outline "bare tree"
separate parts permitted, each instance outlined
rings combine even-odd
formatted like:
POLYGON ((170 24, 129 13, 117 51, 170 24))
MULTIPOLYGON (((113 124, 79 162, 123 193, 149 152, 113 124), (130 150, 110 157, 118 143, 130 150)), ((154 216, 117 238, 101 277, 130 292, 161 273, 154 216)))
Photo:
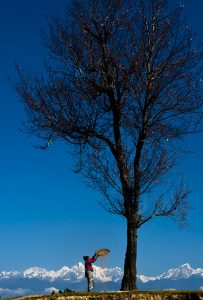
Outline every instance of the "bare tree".
POLYGON ((124 274, 121 286, 122 290, 136 290, 137 231, 142 225, 155 217, 164 216, 170 217, 181 225, 185 224, 188 205, 187 197, 190 192, 181 179, 180 183, 169 175, 176 165, 184 138, 189 134, 197 131, 201 115, 202 98, 201 91, 202 52, 185 20, 180 6, 169 12, 166 0, 84 0, 72 2, 71 10, 64 19, 59 18, 49 21, 49 29, 44 36, 50 56, 46 64, 46 76, 42 77, 29 76, 18 68, 18 82, 15 87, 25 106, 28 118, 26 125, 27 131, 45 140, 48 146, 51 140, 61 139, 70 145, 76 162, 75 171, 81 173, 88 184, 103 194, 102 206, 111 213, 123 216, 127 224, 127 246, 124 267, 124 274), (172 188, 168 187, 172 179, 172 188))

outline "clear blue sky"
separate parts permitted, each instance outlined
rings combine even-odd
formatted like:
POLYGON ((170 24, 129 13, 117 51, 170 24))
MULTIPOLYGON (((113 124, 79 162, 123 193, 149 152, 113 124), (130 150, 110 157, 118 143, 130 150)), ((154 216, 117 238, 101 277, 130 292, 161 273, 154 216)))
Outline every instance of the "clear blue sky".
MULTIPOLYGON (((63 13, 69 1, 63 0, 0 0, 0 7, 0 134, 1 139, 0 156, 0 271, 7 270, 23 270, 32 266, 36 266, 51 269, 57 269, 65 265, 71 266, 82 260, 83 255, 93 254, 94 250, 101 247, 106 247, 112 250, 108 260, 108 267, 118 266, 123 267, 125 248, 125 220, 120 217, 108 214, 97 204, 96 200, 100 199, 100 195, 90 190, 83 184, 82 180, 71 172, 71 158, 66 147, 61 144, 55 144, 46 151, 42 151, 33 147, 34 141, 20 131, 24 117, 23 107, 8 81, 8 77, 13 77, 15 72, 14 64, 16 60, 25 67, 36 72, 41 70, 43 59, 46 53, 42 45, 39 32, 46 25, 45 16, 52 16, 59 13, 63 13)), ((156 275, 172 267, 188 262, 194 267, 203 267, 203 201, 202 172, 203 166, 203 134, 192 136, 188 145, 193 154, 185 156, 180 166, 186 172, 188 181, 193 188, 193 192, 190 198, 193 208, 190 213, 189 220, 191 225, 188 229, 180 230, 172 221, 165 219, 158 219, 144 226, 139 233, 138 260, 138 274, 156 275)), ((203 36, 203 0, 184 0, 192 25, 199 30, 199 35, 203 36)))

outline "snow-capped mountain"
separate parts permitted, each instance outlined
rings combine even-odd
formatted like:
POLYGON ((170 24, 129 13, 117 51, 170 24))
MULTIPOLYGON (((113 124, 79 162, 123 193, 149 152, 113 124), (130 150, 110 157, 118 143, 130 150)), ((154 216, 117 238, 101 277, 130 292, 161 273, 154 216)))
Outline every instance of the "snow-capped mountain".
POLYGON ((177 268, 171 269, 158 276, 154 277, 149 277, 142 275, 138 275, 138 279, 144 283, 148 282, 149 281, 169 279, 173 280, 182 279, 186 279, 194 275, 199 276, 203 278, 203 269, 201 268, 194 269, 187 263, 186 263, 177 268))
POLYGON ((102 282, 106 282, 110 281, 117 282, 121 281, 123 274, 122 269, 118 267, 107 269, 109 268, 105 268, 97 267, 95 265, 94 270, 94 275, 95 279, 102 282))
POLYGON ((203 269, 201 268, 194 269, 187 263, 176 268, 170 269, 159 276, 149 277, 142 275, 138 275, 137 281, 138 287, 142 290, 161 290, 165 289, 186 290, 203 290, 203 269))
MULTIPOLYGON (((70 268, 66 266, 65 266, 60 269, 56 271, 43 269, 44 268, 34 267, 30 268, 22 272, 15 271, 13 272, 4 272, 6 271, 0 272, 0 280, 3 279, 15 278, 36 279, 54 281, 56 280, 77 281, 84 279, 84 264, 80 262, 74 266, 70 268)), ((123 274, 122 270, 118 267, 112 268, 103 268, 98 266, 94 266, 94 279, 102 282, 113 281, 117 282, 117 281, 121 280, 122 274, 123 274)))
POLYGON ((18 276, 19 272, 16 271, 12 272, 13 271, 9 272, 3 271, 4 272, 0 272, 0 280, 3 279, 9 278, 7 279, 11 278, 14 278, 18 276))
MULTIPOLYGON (((60 269, 56 271, 43 269, 44 268, 34 267, 30 268, 22 272, 15 271, 5 272, 7 271, 0 272, 0 280, 5 279, 18 278, 33 279, 48 280, 52 282, 56 280, 77 281, 84 279, 84 265, 81 261, 79 263, 70 268, 65 266, 60 269)), ((175 268, 171 269, 158 276, 152 276, 138 275, 137 277, 141 282, 146 283, 150 281, 169 279, 173 280, 182 279, 186 279, 192 276, 198 276, 203 278, 203 269, 201 268, 194 269, 187 263, 175 268)), ((119 282, 122 278, 123 273, 121 268, 117 267, 113 268, 104 268, 94 265, 94 279, 102 282, 106 282, 110 281, 119 282)))
POLYGON ((203 277, 203 269, 200 268, 196 269, 192 269, 190 265, 188 263, 181 265, 179 268, 171 269, 164 273, 160 276, 159 275, 159 279, 175 279, 182 278, 186 279, 192 276, 193 275, 198 275, 202 277, 203 277))
MULTIPOLYGON (((15 271, 5 272, 7 271, 0 272, 0 296, 6 297, 40 293, 47 293, 52 291, 62 290, 66 288, 77 290, 86 290, 86 279, 84 276, 84 264, 80 262, 72 267, 65 266, 58 270, 48 270, 37 267, 30 268, 22 272, 15 271)), ((183 289, 187 289, 194 290, 203 289, 203 269, 201 268, 194 269, 187 263, 177 268, 171 269, 158 276, 153 276, 137 275, 137 285, 140 290, 183 289)), ((119 290, 123 273, 120 267, 110 268, 105 268, 95 265, 94 268, 94 275, 97 291, 104 291, 119 290)))

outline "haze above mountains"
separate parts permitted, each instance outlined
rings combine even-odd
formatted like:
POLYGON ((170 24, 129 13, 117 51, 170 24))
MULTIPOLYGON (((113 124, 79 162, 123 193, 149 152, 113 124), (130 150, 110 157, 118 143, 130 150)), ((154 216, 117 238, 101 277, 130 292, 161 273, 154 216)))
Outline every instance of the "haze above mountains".
MULTIPOLYGON (((0 272, 0 295, 4 297, 27 295, 28 294, 49 293, 67 288, 73 290, 86 290, 86 280, 84 276, 84 264, 80 262, 72 267, 65 266, 56 271, 43 269, 43 268, 36 267, 30 268, 22 272, 14 271, 7 272, 7 271, 0 272)), ((194 269, 187 263, 176 268, 171 269, 158 276, 153 276, 137 275, 137 285, 140 290, 160 290, 167 289, 188 290, 186 289, 195 290, 203 290, 203 269, 201 268, 194 269)), ((96 286, 95 290, 100 291, 105 291, 120 290, 120 284, 123 274, 122 270, 118 267, 112 268, 104 268, 94 265, 94 275, 96 286)))

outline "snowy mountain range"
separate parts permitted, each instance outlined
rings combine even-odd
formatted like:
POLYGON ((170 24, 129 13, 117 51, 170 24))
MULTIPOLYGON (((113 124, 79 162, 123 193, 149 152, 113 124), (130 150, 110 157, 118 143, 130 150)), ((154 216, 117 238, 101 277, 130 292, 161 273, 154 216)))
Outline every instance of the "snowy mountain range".
POLYGON ((162 274, 158 276, 154 277, 149 277, 141 275, 138 275, 138 278, 144 283, 146 283, 150 281, 163 280, 171 280, 186 279, 192 276, 198 276, 203 279, 203 269, 201 268, 194 269, 187 263, 186 263, 177 268, 173 269, 170 269, 162 274))
MULTIPOLYGON (((0 296, 6 297, 26 295, 29 294, 41 294, 65 289, 65 288, 77 290, 86 290, 86 280, 84 277, 84 264, 80 262, 71 268, 64 266, 60 270, 54 271, 36 267, 30 268, 22 272, 15 271, 7 272, 6 271, 0 272, 0 296)), ((194 269, 187 263, 176 268, 171 269, 158 276, 154 276, 137 275, 137 285, 140 290, 156 290, 167 289, 198 290, 203 289, 203 269, 201 268, 194 269)), ((112 268, 104 268, 94 265, 94 275, 97 291, 105 291, 120 290, 120 284, 123 274, 122 270, 118 267, 112 268)))
MULTIPOLYGON (((0 280, 7 279, 32 279, 47 280, 51 282, 58 280, 70 281, 74 281, 78 282, 84 279, 84 264, 80 262, 71 268, 66 266, 62 267, 59 271, 48 270, 41 268, 36 267, 30 268, 22 272, 15 271, 13 272, 0 272, 0 280)), ((123 272, 122 272, 121 268, 117 267, 113 268, 105 268, 94 266, 94 279, 103 282, 112 281, 116 282, 121 280, 123 272)))

